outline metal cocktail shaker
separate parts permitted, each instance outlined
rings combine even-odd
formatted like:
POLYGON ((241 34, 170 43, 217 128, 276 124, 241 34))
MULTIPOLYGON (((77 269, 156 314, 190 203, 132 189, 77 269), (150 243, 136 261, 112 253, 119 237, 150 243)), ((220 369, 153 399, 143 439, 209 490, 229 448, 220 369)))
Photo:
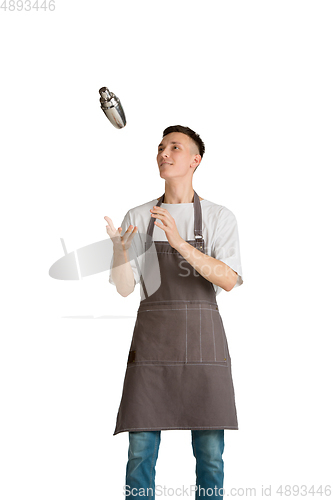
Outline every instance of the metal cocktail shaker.
POLYGON ((116 95, 109 91, 107 87, 102 87, 99 91, 101 96, 100 101, 102 109, 109 120, 115 127, 119 129, 124 127, 126 124, 126 119, 125 114, 123 108, 119 99, 116 95))

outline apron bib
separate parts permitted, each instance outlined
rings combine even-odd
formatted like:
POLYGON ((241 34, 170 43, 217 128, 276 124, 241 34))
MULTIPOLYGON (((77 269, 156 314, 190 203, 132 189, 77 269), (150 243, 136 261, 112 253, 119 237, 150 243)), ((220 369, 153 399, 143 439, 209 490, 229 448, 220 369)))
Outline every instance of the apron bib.
MULTIPOLYGON (((152 241, 155 218, 151 218, 147 229, 148 241, 145 245, 145 258, 148 263, 149 248, 154 244, 157 255, 162 284, 149 298, 141 275, 141 282, 146 298, 140 302, 130 348, 114 435, 126 431, 144 431, 180 429, 238 429, 238 425, 230 358, 226 335, 216 300, 216 294, 212 283, 199 274, 168 241, 152 241)), ((202 236, 202 215, 199 197, 194 190, 194 239, 186 242, 205 254, 205 243, 202 236)), ((145 266, 145 277, 153 279, 149 274, 150 268, 145 266)), ((164 199, 164 193, 156 205, 160 206, 164 199)), ((151 272, 156 273, 155 265, 151 272)))

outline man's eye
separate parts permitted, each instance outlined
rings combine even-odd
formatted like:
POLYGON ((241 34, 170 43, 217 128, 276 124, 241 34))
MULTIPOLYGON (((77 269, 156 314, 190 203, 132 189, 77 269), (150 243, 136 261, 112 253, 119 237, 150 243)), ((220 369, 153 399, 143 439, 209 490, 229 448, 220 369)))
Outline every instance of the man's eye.
MULTIPOLYGON (((158 151, 162 151, 163 148, 158 148, 158 151)), ((173 147, 179 149, 179 147, 177 146, 175 146, 173 147)))

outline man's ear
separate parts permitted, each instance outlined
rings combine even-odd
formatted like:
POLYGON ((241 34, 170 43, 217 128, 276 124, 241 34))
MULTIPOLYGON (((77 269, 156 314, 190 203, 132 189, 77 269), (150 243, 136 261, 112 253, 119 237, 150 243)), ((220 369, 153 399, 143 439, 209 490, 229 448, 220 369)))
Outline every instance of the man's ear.
POLYGON ((196 153, 194 160, 196 165, 198 166, 200 164, 201 160, 201 155, 197 154, 196 153))

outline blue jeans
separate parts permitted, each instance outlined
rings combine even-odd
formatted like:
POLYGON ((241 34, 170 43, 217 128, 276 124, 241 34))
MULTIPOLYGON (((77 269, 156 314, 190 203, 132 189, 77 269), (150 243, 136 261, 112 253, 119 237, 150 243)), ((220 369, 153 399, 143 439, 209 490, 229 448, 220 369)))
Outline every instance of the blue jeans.
MULTIPOLYGON (((126 486, 124 498, 130 499, 147 498, 151 500, 155 500, 155 477, 156 473, 155 469, 161 437, 161 430, 157 431, 137 432, 129 432, 129 439, 128 460, 126 468, 126 486)), ((195 500, 205 499, 206 498, 223 500, 223 494, 224 464, 222 457, 224 446, 224 429, 217 430, 191 430, 192 438, 192 447, 193 453, 196 459, 196 485, 195 500)), ((182 495, 178 493, 179 497, 191 495, 190 485, 184 485, 184 489, 188 488, 188 492, 182 495)))

